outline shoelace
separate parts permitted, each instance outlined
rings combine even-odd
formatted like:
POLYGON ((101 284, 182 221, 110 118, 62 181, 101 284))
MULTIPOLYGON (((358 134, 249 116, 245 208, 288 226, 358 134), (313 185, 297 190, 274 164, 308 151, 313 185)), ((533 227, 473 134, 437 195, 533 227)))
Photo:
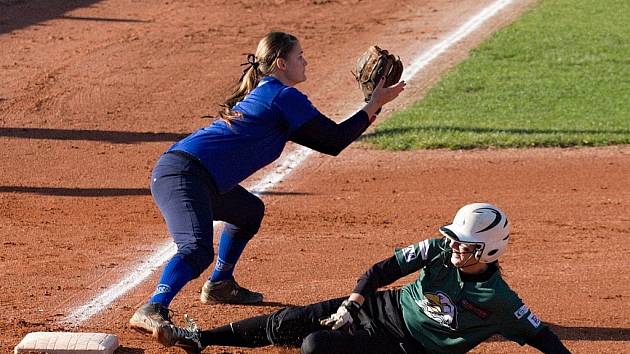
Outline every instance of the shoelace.
POLYGON ((158 307, 158 312, 163 319, 169 322, 172 322, 172 318, 175 316, 175 312, 169 308, 161 307, 159 309, 158 307))
POLYGON ((193 330, 186 328, 181 328, 170 324, 171 334, 171 341, 170 345, 179 346, 189 352, 189 350, 193 350, 195 353, 200 351, 204 348, 201 344, 199 331, 197 329, 193 330))
POLYGON ((190 340, 199 341, 198 340, 197 336, 198 332, 189 330, 190 329, 178 327, 173 325, 171 325, 171 329, 172 329, 174 336, 172 337, 177 338, 181 338, 190 340))
MULTIPOLYGON (((202 348, 200 340, 200 329, 196 323, 186 314, 184 316, 184 320, 186 324, 186 328, 183 328, 172 325, 170 326, 172 330, 173 334, 173 338, 188 340, 194 342, 194 346, 198 348, 202 348)), ((188 346, 190 343, 179 343, 188 346)), ((174 345, 178 343, 173 343, 174 345)))
POLYGON ((188 314, 185 314, 184 316, 184 320, 186 323, 186 328, 190 331, 194 332, 198 332, 201 331, 201 330, 192 318, 189 317, 188 314))

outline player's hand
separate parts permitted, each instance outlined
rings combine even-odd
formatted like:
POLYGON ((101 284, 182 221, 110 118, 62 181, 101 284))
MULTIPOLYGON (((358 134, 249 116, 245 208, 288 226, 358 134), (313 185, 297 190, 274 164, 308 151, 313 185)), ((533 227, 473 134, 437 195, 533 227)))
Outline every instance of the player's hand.
POLYGON ((391 101, 397 97, 403 91, 406 84, 403 80, 389 87, 384 87, 385 80, 381 79, 372 94, 371 98, 363 108, 363 109, 368 115, 371 124, 373 123, 377 116, 380 112, 383 105, 391 101))
POLYGON ((332 327, 333 331, 343 327, 347 325, 352 325, 354 321, 350 313, 347 308, 342 304, 335 313, 324 319, 320 321, 320 324, 327 327, 332 327))
POLYGON ((354 331, 354 325, 355 319, 358 313, 361 306, 360 304, 354 301, 349 300, 345 300, 340 306, 335 313, 324 319, 320 321, 321 325, 332 328, 332 330, 340 330, 338 329, 347 330, 351 335, 354 331))
POLYGON ((374 90, 371 97, 369 102, 372 102, 379 107, 381 107, 385 104, 395 99, 404 89, 406 85, 405 81, 401 81, 392 85, 393 86, 386 87, 384 86, 385 82, 385 78, 382 78, 377 85, 374 90))

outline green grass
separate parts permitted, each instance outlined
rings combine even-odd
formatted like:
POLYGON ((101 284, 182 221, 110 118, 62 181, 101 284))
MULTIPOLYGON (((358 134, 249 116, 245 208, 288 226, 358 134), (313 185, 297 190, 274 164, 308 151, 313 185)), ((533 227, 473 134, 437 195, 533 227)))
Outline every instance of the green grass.
POLYGON ((362 140, 372 143, 381 148, 401 150, 424 148, 439 148, 462 149, 480 147, 579 146, 594 146, 630 143, 630 0, 542 0, 515 23, 499 31, 486 42, 471 52, 470 57, 445 76, 424 98, 407 109, 397 113, 377 126, 374 132, 364 136, 362 140))

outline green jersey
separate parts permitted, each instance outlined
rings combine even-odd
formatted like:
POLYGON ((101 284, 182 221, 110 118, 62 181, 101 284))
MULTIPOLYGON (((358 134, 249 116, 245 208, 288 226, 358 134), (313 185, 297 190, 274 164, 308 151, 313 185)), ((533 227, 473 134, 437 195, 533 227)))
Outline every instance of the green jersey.
POLYGON ((395 251, 395 256, 403 274, 410 274, 416 271, 420 271, 417 279, 403 287, 400 300, 405 324, 412 335, 431 353, 465 353, 494 334, 498 333, 522 345, 542 329, 543 325, 502 278, 498 268, 489 279, 481 282, 463 281, 459 270, 450 264, 450 248, 441 246, 445 241, 437 239, 423 241, 395 251))

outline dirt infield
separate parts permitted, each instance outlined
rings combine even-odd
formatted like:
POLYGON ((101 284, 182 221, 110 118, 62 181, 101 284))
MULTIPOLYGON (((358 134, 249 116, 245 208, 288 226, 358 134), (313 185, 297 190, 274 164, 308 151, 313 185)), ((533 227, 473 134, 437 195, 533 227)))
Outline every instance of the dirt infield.
MULTIPOLYGON (((357 55, 374 42, 410 60, 492 1, 470 0, 297 1, 282 0, 179 2, 16 0, 0 2, 0 171, 0 293, 0 353, 10 352, 26 333, 43 330, 102 331, 119 335, 123 347, 117 353, 170 353, 127 327, 127 319, 152 291, 158 273, 77 328, 61 323, 70 312, 116 282, 170 237, 148 190, 150 170, 160 154, 174 141, 209 122, 198 117, 214 111, 240 73, 243 53, 253 51, 260 36, 272 29, 286 30, 300 37, 308 61, 308 81, 299 87, 322 112, 339 119, 360 105, 361 96, 349 72, 357 55)), ((197 299, 203 279, 192 281, 175 300, 172 307, 178 316, 188 313, 206 328, 254 314, 270 312, 286 304, 302 304, 348 293, 361 272, 377 260, 390 256, 393 248, 436 235, 437 227, 447 222, 461 205, 475 201, 490 201, 502 207, 512 219, 514 237, 502 264, 507 280, 542 320, 549 322, 574 353, 630 353, 630 281, 627 271, 630 252, 623 245, 630 235, 630 148, 562 149, 383 152, 356 143, 336 158, 315 154, 284 181, 263 195, 268 209, 261 230, 245 252, 236 271, 239 283, 265 293, 267 302, 261 306, 204 306, 197 299)), ((521 13, 532 1, 517 2, 423 71, 386 113, 422 96, 430 85, 488 34, 521 13)), ((535 352, 499 338, 474 349, 475 353, 535 352)), ((296 350, 273 348, 248 350, 207 349, 208 353, 292 353, 296 350)), ((253 176, 249 183, 264 175, 269 169, 253 176)))

